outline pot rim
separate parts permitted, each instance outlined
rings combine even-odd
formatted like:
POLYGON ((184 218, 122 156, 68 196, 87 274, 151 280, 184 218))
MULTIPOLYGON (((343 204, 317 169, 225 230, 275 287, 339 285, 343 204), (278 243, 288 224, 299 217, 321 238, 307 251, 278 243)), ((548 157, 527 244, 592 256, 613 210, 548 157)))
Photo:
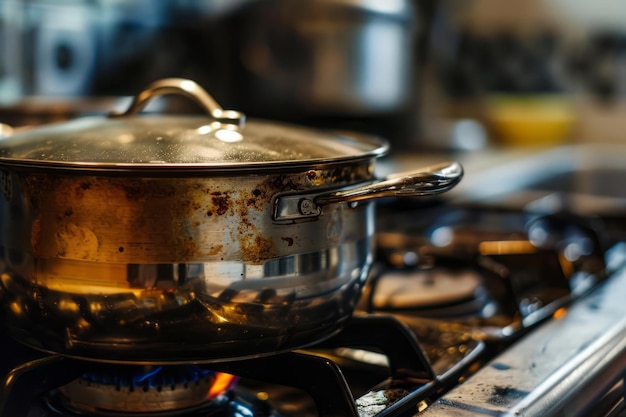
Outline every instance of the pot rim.
MULTIPOLYGON (((165 174, 184 174, 191 175, 204 174, 263 173, 292 172, 301 170, 320 169, 338 165, 354 164, 382 157, 388 153, 389 145, 383 140, 368 136, 368 140, 379 145, 375 149, 358 155, 327 158, 309 159, 286 161, 238 162, 219 162, 183 164, 179 163, 134 163, 72 162, 37 160, 33 159, 0 157, 0 169, 10 168, 29 171, 69 173, 134 174, 140 175, 165 174)), ((365 135, 350 134, 354 136, 366 137, 365 135)))

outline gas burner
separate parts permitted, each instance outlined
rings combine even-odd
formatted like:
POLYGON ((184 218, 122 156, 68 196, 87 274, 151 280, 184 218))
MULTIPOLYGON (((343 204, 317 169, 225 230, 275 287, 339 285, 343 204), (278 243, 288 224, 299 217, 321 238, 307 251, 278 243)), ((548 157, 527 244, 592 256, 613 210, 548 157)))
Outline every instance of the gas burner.
POLYGON ((418 218, 399 211, 397 215, 386 217, 377 234, 377 271, 369 282, 361 307, 368 312, 390 312, 455 321, 481 327, 499 328, 503 338, 515 331, 527 329, 550 317, 556 310, 586 292, 605 276, 601 231, 579 218, 570 216, 540 215, 528 212, 466 207, 460 206, 428 211, 418 218))
MULTIPOLYGON (((485 351, 485 345, 480 341, 474 340, 464 331, 431 327, 426 333, 420 325, 420 338, 405 324, 389 315, 362 314, 357 312, 339 333, 307 349, 248 359, 199 365, 137 366, 102 364, 55 355, 46 356, 16 365, 4 379, 0 397, 0 416, 90 417, 135 417, 139 415, 157 417, 236 417, 249 416, 284 417, 288 416, 313 417, 403 416, 425 407, 436 397, 475 370, 485 351), (231 388, 230 383, 213 393, 220 375, 237 375, 237 383, 231 388), (422 339, 429 345, 427 349, 420 343, 422 339), (386 358, 385 363, 378 362, 381 357, 386 358)), ((14 342, 0 339, 9 346, 14 342)))
POLYGON ((423 316, 444 318, 474 315, 483 316, 489 316, 495 313, 496 307, 490 298, 484 283, 485 279, 473 268, 453 269, 436 267, 425 269, 417 268, 385 271, 376 280, 376 285, 371 301, 371 308, 376 311, 406 311, 411 310, 423 316))
POLYGON ((192 411, 209 407, 214 409, 223 407, 227 400, 224 394, 231 388, 236 379, 232 375, 206 370, 192 365, 176 366, 121 366, 95 367, 78 378, 58 388, 48 403, 53 408, 61 408, 77 415, 88 413, 105 416, 113 415, 118 416, 136 413, 166 415, 187 415, 192 411))

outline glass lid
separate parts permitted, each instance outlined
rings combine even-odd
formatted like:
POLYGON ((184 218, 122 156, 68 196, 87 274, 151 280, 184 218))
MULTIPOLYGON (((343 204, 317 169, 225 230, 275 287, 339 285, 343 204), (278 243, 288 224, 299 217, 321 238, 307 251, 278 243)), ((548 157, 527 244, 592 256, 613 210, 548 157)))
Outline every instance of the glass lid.
POLYGON ((141 167, 174 167, 188 169, 235 168, 311 164, 367 158, 384 154, 389 147, 385 141, 370 136, 333 134, 293 125, 260 120, 245 121, 244 115, 235 111, 224 110, 195 82, 182 79, 164 79, 153 84, 139 94, 126 112, 105 117, 86 117, 67 122, 35 128, 0 140, 0 163, 77 168, 111 169, 141 167), (205 116, 144 115, 138 114, 151 98, 168 93, 182 94, 199 103, 209 114, 205 116))

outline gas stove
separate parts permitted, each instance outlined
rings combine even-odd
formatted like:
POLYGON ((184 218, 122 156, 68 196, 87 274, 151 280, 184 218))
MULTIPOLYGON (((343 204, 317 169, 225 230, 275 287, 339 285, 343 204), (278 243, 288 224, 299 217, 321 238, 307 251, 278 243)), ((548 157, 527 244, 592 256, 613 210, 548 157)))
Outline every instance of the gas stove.
POLYGON ((562 213, 548 214, 467 204, 442 204, 437 200, 421 200, 407 203, 405 198, 401 203, 393 201, 379 205, 376 259, 356 314, 340 332, 305 349, 236 361, 174 365, 99 363, 30 350, 2 334, 0 417, 149 416, 161 417, 256 416, 288 417, 293 416, 380 417, 399 416, 618 415, 623 411, 623 382, 626 357, 626 269, 626 244, 621 242, 601 219, 562 213))

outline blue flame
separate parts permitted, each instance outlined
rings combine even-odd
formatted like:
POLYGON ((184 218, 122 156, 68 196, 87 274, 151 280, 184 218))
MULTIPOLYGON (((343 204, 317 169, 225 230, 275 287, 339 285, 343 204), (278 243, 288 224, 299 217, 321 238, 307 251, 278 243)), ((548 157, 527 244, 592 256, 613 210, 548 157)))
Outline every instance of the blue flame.
POLYGON ((87 381, 106 385, 122 387, 143 387, 152 388, 160 386, 170 386, 180 384, 194 383, 204 379, 212 378, 215 374, 215 372, 191 365, 183 366, 159 366, 139 367, 133 366, 113 367, 83 374, 82 378, 87 381))

